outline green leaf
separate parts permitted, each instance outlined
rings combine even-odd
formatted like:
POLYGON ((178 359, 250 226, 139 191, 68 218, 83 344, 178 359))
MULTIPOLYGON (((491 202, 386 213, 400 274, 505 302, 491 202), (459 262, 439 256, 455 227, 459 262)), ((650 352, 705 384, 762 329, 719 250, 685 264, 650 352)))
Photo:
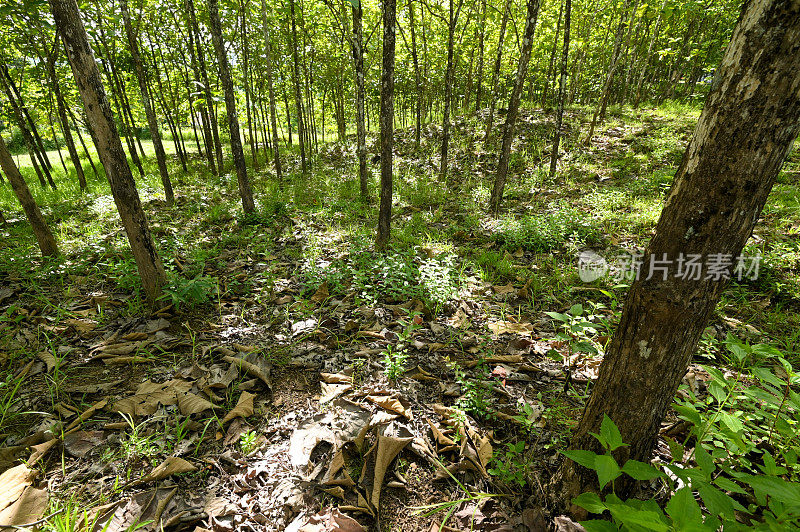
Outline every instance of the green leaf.
POLYGON ((786 481, 777 477, 772 477, 761 475, 743 475, 742 481, 763 494, 768 495, 782 502, 790 504, 796 504, 800 499, 800 484, 786 481))
POLYGON ((662 476, 662 473, 656 468, 649 464, 630 459, 622 466, 622 471, 636 480, 642 481, 649 480, 662 476))
POLYGON ((679 415, 679 417, 691 423, 696 426, 700 426, 701 422, 700 414, 699 413, 694 406, 688 405, 675 405, 674 408, 679 415))
POLYGON ((735 482, 725 477, 720 476, 714 480, 714 483, 722 489, 734 493, 744 494, 747 492, 735 482))
POLYGON ((568 312, 573 316, 576 317, 582 315, 584 310, 582 305, 580 304, 576 304, 572 306, 571 307, 568 312))
POLYGON ((566 315, 560 313, 547 311, 545 314, 556 320, 566 323, 570 322, 570 317, 566 315))
POLYGON ((572 503, 585 509, 591 513, 600 514, 606 510, 606 506, 597 494, 593 492, 585 492, 572 500, 572 503))
POLYGON ((595 460, 598 455, 590 451, 582 450, 567 450, 560 453, 582 466, 594 470, 595 468, 595 460))
POLYGON ((686 528, 690 525, 702 524, 702 512, 689 487, 683 487, 675 492, 675 493, 668 502, 666 506, 666 512, 672 519, 677 530, 682 530, 686 528))
POLYGON ((700 469, 707 478, 717 469, 712 458, 700 442, 695 446, 695 460, 700 469))
POLYGON ((621 434, 617 427, 609 417, 605 413, 601 426, 600 434, 608 444, 609 449, 612 451, 625 445, 623 442, 621 434))
POLYGON ((729 427, 732 431, 737 433, 744 430, 744 426, 740 419, 726 412, 721 412, 720 417, 723 423, 729 427))
POLYGON ((735 519, 734 508, 742 510, 747 510, 729 496, 712 486, 711 484, 703 482, 696 487, 705 505, 711 514, 725 518, 731 519, 735 519))
POLYGON ((597 455, 595 458, 595 467, 598 477, 598 481, 601 489, 621 475, 621 471, 619 466, 613 457, 609 455, 597 455))
POLYGON ((588 521, 581 521, 580 523, 584 528, 588 532, 617 532, 620 530, 618 526, 613 523, 609 521, 601 520, 590 520, 588 521))

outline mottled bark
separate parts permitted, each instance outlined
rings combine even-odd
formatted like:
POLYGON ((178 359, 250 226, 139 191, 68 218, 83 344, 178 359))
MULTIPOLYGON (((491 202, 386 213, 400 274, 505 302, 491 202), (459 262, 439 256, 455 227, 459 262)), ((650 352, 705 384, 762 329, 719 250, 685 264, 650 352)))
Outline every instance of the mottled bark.
MULTIPOLYGON (((700 263, 709 264, 716 257, 732 257, 734 265, 757 221, 782 164, 800 130, 800 3, 774 0, 753 0, 746 2, 694 132, 679 167, 653 237, 646 250, 640 278, 631 286, 620 322, 599 372, 599 377, 570 445, 572 449, 597 450, 597 442, 589 433, 598 432, 604 413, 616 423, 627 445, 616 454, 621 464, 628 458, 647 461, 656 442, 659 429, 698 342, 728 280, 704 266, 701 275, 682 278, 679 258, 697 255, 700 263), (652 259, 672 261, 666 265, 655 264, 652 259), (664 265, 666 270, 651 269, 664 265)), ((597 475, 567 460, 561 469, 565 501, 594 485, 597 475)))
POLYGON ((171 206, 174 202, 174 194, 167 167, 165 151, 163 146, 156 116, 150 100, 147 83, 147 77, 145 73, 139 49, 138 36, 133 27, 130 16, 127 0, 120 0, 120 5, 129 46, 129 49, 140 91, 142 102, 148 123, 149 129, 155 152, 156 160, 165 194, 167 205, 171 206))
POLYGON ((4 141, 0 135, 0 166, 11 184, 14 193, 22 206, 31 226, 43 256, 54 256, 58 254, 58 248, 55 240, 30 192, 29 188, 19 171, 4 141))
POLYGON ((383 41, 381 87, 380 115, 381 175, 380 200, 376 248, 380 250, 386 250, 389 241, 392 200, 393 161, 394 83, 395 49, 396 0, 383 0, 383 41))
POLYGON ((210 29, 213 43, 216 53, 219 72, 219 78, 223 87, 230 135, 230 143, 234 164, 237 174, 238 187, 242 201, 243 210, 245 214, 255 213, 255 206, 246 167, 241 138, 236 106, 236 100, 227 57, 223 40, 217 0, 208 0, 210 29))
POLYGON ((522 43, 521 55, 519 60, 515 85, 509 103, 503 134, 503 138, 498 165, 490 201, 490 208, 493 213, 497 213, 500 205, 506 180, 511 149, 515 131, 515 125, 519 109, 522 92, 526 79, 528 65, 532 50, 534 32, 537 21, 539 9, 539 0, 527 0, 527 6, 526 23, 522 43))
POLYGON ((88 120, 88 125, 92 130, 113 196, 131 246, 147 299, 152 303, 161 295, 161 289, 166 281, 164 269, 156 250, 127 159, 124 152, 95 59, 75 0, 49 0, 57 28, 62 37, 88 120))
POLYGON ((299 60, 298 39, 295 16, 295 4, 294 0, 289 0, 290 6, 291 40, 293 67, 293 83, 295 94, 295 101, 297 117, 297 133, 301 157, 301 171, 304 176, 307 172, 306 149, 306 136, 302 97, 299 60))
POLYGON ((549 173, 552 178, 555 175, 559 150, 560 142, 562 134, 563 117, 566 91, 566 83, 570 38, 571 14, 571 0, 565 0, 564 31, 564 38, 560 71, 558 98, 556 121, 549 173))

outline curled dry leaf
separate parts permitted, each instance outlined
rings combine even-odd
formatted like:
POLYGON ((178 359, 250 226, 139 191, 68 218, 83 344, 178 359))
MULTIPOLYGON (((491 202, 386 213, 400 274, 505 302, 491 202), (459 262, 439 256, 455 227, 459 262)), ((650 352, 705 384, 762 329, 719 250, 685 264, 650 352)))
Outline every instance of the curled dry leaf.
POLYGON ((413 413, 403 405, 399 398, 393 396, 377 395, 368 395, 366 399, 387 410, 400 414, 410 420, 413 419, 413 413))
POLYGON ((251 376, 259 378, 270 389, 272 385, 270 378, 271 365, 260 358, 254 357, 252 361, 232 356, 225 356, 224 360, 232 364, 251 376))
POLYGON ((192 464, 184 459, 177 457, 171 456, 152 470, 149 474, 142 478, 139 482, 142 483, 152 482, 165 479, 170 476, 178 474, 196 471, 196 467, 192 464))
POLYGON ((22 494, 27 487, 30 486, 37 474, 36 470, 30 468, 23 463, 0 474, 0 511, 4 510, 15 502, 22 494))
POLYGON ((7 530, 2 527, 16 527, 37 521, 42 517, 48 505, 49 496, 47 490, 42 489, 38 489, 28 486, 14 503, 10 505, 0 512, 0 529, 7 530))
POLYGON ((367 530, 354 519, 344 514, 338 508, 329 508, 309 517, 300 517, 293 522, 286 528, 286 532, 367 532, 367 530))
POLYGON ((254 414, 254 405, 253 401, 256 396, 247 392, 242 392, 236 406, 223 418, 222 423, 224 424, 233 419, 239 417, 245 418, 254 414))
POLYGON ((494 334, 499 335, 507 333, 517 334, 525 336, 531 336, 534 330, 533 326, 530 322, 519 323, 507 321, 497 321, 491 323, 488 325, 494 334))

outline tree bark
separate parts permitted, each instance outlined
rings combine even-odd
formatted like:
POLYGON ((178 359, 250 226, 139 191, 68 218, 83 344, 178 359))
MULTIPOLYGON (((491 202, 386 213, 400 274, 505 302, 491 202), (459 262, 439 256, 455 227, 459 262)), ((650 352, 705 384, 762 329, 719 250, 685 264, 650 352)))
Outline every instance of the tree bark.
POLYGON ((478 51, 477 80, 476 88, 475 113, 479 110, 482 102, 483 90, 484 51, 485 47, 486 21, 487 0, 481 0, 481 18, 479 26, 478 51))
POLYGON ((444 82, 444 108, 442 124, 442 138, 440 158, 440 171, 439 176, 440 182, 444 182, 447 178, 448 172, 448 167, 450 131, 450 113, 452 94, 452 84, 454 65, 454 34, 459 12, 462 4, 459 0, 458 10, 454 6, 454 0, 449 0, 448 34, 447 47, 447 64, 444 82))
POLYGON ((219 71, 219 78, 223 87, 230 135, 230 145, 237 174, 238 186, 242 201, 243 210, 245 214, 255 214, 255 206, 252 191, 247 172, 240 134, 234 90, 229 67, 228 59, 223 40, 217 0, 208 0, 210 28, 214 47, 216 52, 219 71))
POLYGON ((20 173, 4 141, 0 135, 0 166, 11 184, 14 193, 22 206, 31 226, 43 256, 56 256, 58 252, 57 244, 38 207, 34 200, 28 187, 23 177, 20 173))
MULTIPOLYGON (((620 449, 616 456, 620 464, 628 458, 647 461, 656 442, 660 426, 710 316, 757 221, 784 160, 800 130, 800 3, 775 0, 752 0, 747 2, 714 79, 713 87, 679 167, 653 237, 645 253, 640 278, 631 286, 620 322, 599 372, 599 376, 570 445, 572 449, 597 450, 597 443, 589 433, 599 430, 604 413, 616 423, 627 446, 620 449), (703 267, 699 274, 685 275, 690 269, 678 260, 682 258, 696 258, 703 267), (708 266, 725 258, 734 262, 725 274, 708 266), (655 261, 668 260, 662 271, 655 261)), ((596 475, 568 460, 562 465, 562 487, 566 500, 595 485, 596 475)), ((615 494, 624 498, 625 493, 618 489, 615 494)))
POLYGON ((164 269, 155 247, 128 162, 124 152, 91 47, 75 0, 49 0, 57 28, 63 39, 76 83, 88 118, 88 124, 93 131, 114 199, 131 246, 147 299, 153 304, 159 296, 166 279, 164 269))
POLYGON ((561 28, 563 13, 563 4, 560 4, 558 19, 549 61, 548 68, 545 78, 541 103, 542 108, 549 108, 547 104, 547 96, 548 98, 550 80, 553 74, 557 49, 561 28))
POLYGON ((396 0, 383 0, 383 40, 380 111, 381 177, 380 200, 376 249, 385 250, 389 243, 392 199, 393 161, 394 83, 395 51, 396 0))
POLYGON ((564 107, 566 92, 566 82, 569 50, 570 38, 571 12, 571 0, 565 0, 564 31, 564 38, 559 81, 558 104, 553 145, 551 154, 550 173, 551 178, 555 175, 562 130, 564 107))
POLYGON ((298 40, 295 16, 295 4, 294 0, 289 0, 290 6, 290 13, 293 68, 293 80, 295 95, 295 99, 297 118, 297 134, 301 157, 301 171, 304 176, 307 172, 306 151, 306 140, 305 123, 303 115, 303 103, 300 82, 300 69, 299 65, 298 40))
POLYGON ((129 49, 140 91, 142 102, 148 123, 148 126, 153 144, 158 167, 164 189, 167 205, 170 206, 174 204, 174 193, 168 172, 165 152, 162 142, 157 119, 149 97, 147 81, 139 49, 138 34, 134 31, 129 12, 127 0, 120 0, 120 5, 129 46, 129 49))
POLYGON ((641 100, 643 83, 654 45, 658 39, 659 35, 659 31, 663 15, 667 0, 664 0, 661 6, 654 28, 652 37, 649 43, 646 56, 644 58, 641 70, 638 79, 636 87, 636 94, 633 109, 638 109, 641 100))
POLYGON ((516 81, 509 103, 504 130, 502 146, 490 202, 490 210, 497 215, 501 201, 506 180, 510 155, 515 129, 515 124, 519 109, 522 92, 526 79, 527 69, 533 47, 533 36, 539 12, 539 0, 527 0, 526 24, 523 37, 521 54, 518 66, 516 81))

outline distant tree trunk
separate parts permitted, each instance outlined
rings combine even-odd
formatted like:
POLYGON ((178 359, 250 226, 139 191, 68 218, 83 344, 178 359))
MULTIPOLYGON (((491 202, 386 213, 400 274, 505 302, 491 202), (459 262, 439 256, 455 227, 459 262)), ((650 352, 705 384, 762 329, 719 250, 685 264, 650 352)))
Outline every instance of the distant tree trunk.
POLYGON ((362 201, 367 201, 369 196, 368 187, 366 139, 365 118, 365 79, 363 45, 363 31, 362 24, 363 12, 360 0, 353 0, 351 4, 353 31, 351 42, 354 67, 355 96, 356 112, 357 145, 356 150, 358 158, 360 191, 362 201))
MULTIPOLYGON (((713 86, 677 172, 654 235, 644 254, 641 275, 630 288, 621 319, 600 369, 599 376, 570 445, 572 449, 597 450, 597 442, 589 433, 599 431, 604 413, 616 423, 627 446, 614 453, 620 464, 629 458, 647 462, 657 439, 659 429, 699 340, 761 212, 781 166, 800 130, 800 4, 794 1, 762 0, 746 2, 730 43, 720 63, 713 86), (679 259, 689 257, 705 268, 695 273, 679 259), (715 271, 713 267, 718 257, 723 267, 715 271), (732 262, 725 273, 725 261, 732 262)), ((596 475, 568 460, 561 466, 564 501, 595 485, 596 475)), ((626 490, 617 489, 616 494, 624 499, 626 490)))
POLYGON ((241 5, 241 22, 242 46, 243 81, 245 90, 245 100, 248 136, 250 144, 253 168, 257 171, 259 167, 255 137, 253 131, 253 127, 251 107, 252 98, 251 97, 251 85, 249 63, 249 47, 248 42, 247 15, 249 11, 249 7, 246 0, 242 0, 241 5))
POLYGON ((240 134, 236 105, 236 100, 227 57, 223 40, 217 0, 208 0, 210 29, 213 43, 216 52, 219 71, 219 78, 223 87, 230 134, 230 145, 237 174, 238 186, 242 201, 244 214, 255 214, 255 206, 252 191, 247 172, 240 134))
POLYGON ((174 193, 168 172, 165 152, 162 142, 157 119, 155 112, 150 101, 146 76, 139 51, 138 32, 135 32, 131 21, 127 0, 120 0, 120 5, 127 37, 129 49, 140 91, 143 107, 145 112, 159 170, 167 204, 169 206, 174 205, 174 193))
POLYGON ((664 10, 665 9, 667 0, 664 0, 659 11, 655 24, 654 30, 648 46, 647 53, 642 62, 642 67, 638 79, 636 87, 636 94, 633 108, 638 109, 642 95, 642 89, 646 72, 648 67, 653 48, 659 36, 659 32, 664 10))
POLYGON ((393 161, 393 133, 394 111, 393 102, 394 92, 395 44, 396 0, 383 0, 383 39, 380 112, 381 174, 380 202, 378 222, 378 232, 376 242, 376 249, 385 250, 389 243, 392 199, 393 161))
POLYGON ((628 20, 628 13, 630 6, 631 0, 625 0, 625 5, 621 14, 615 37, 615 42, 604 85, 595 111, 591 122, 589 131, 583 144, 589 145, 593 136, 595 127, 600 116, 600 123, 602 123, 605 115, 605 111, 611 86, 618 64, 622 42, 628 20))
POLYGON ((547 72, 545 77, 541 103, 542 108, 549 108, 548 105, 547 98, 549 94, 549 86, 555 65, 556 52, 560 34, 563 14, 563 2, 560 6, 556 29, 555 33, 547 72))
POLYGON ((419 148, 421 140, 421 128, 423 100, 423 88, 417 48, 416 37, 413 0, 408 1, 409 19, 409 27, 411 39, 411 51, 414 69, 416 93, 415 114, 416 121, 415 138, 415 147, 419 148))
POLYGON ((130 243, 147 299, 153 304, 161 294, 161 289, 166 281, 165 271, 155 248, 146 217, 141 205, 137 189, 121 143, 92 50, 89 43, 75 0, 49 0, 57 28, 62 36, 75 79, 88 119, 88 126, 92 128, 115 202, 130 243))
POLYGON ((481 106, 483 93, 483 82, 484 58, 486 23, 486 6, 487 0, 481 0, 481 16, 479 25, 478 50, 477 80, 475 102, 475 113, 479 110, 481 106))
POLYGON ((59 47, 57 43, 53 47, 52 55, 47 62, 48 72, 50 79, 50 87, 55 98, 58 117, 63 137, 78 178, 79 186, 82 192, 86 190, 87 184, 81 161, 70 129, 70 125, 66 110, 66 106, 57 75, 55 71, 55 63, 59 47))
POLYGON ((509 103, 503 133, 503 139, 497 171, 490 201, 490 208, 494 215, 498 213, 507 176, 510 153, 515 131, 515 125, 519 109, 522 92, 526 80, 528 63, 532 52, 533 36, 539 12, 539 0, 527 0, 527 7, 526 24, 522 41, 522 48, 518 66, 516 81, 509 103))
POLYGON ((447 64, 444 83, 444 107, 442 125, 442 138, 440 158, 440 167, 439 178, 441 182, 445 181, 448 177, 450 129, 450 119, 454 62, 454 35, 459 12, 463 1, 459 0, 458 9, 454 8, 454 0, 449 0, 449 6, 447 52, 447 64))
POLYGON ((512 0, 506 0, 503 13, 499 34, 491 85, 491 92, 489 113, 486 124, 486 128, 484 138, 484 148, 488 148, 493 127, 494 116, 499 90, 498 86, 499 82, 499 77, 502 64, 503 44, 512 0))
POLYGON ((566 94, 566 83, 570 37, 571 13, 571 0, 565 0, 564 31, 564 38, 559 81, 558 104, 553 144, 551 155, 550 172, 551 178, 555 175, 562 129, 565 98, 566 94))
POLYGON ((79 128, 79 124, 73 112, 70 107, 66 107, 67 111, 69 115, 82 148, 89 162, 95 177, 99 176, 97 169, 82 135, 79 128))
MULTIPOLYGON (((14 193, 22 206, 31 226, 43 256, 57 256, 58 248, 55 240, 30 192, 29 188, 14 162, 12 157, 4 141, 0 135, 0 166, 11 184, 14 193)), ((5 225, 5 218, 1 220, 5 225)))
POLYGON ((52 165, 47 156, 46 149, 36 126, 36 122, 32 119, 19 90, 9 72, 7 68, 3 65, 3 73, 13 94, 13 99, 11 95, 9 98, 15 100, 21 114, 22 120, 26 121, 35 142, 39 159, 43 167, 46 171, 47 178, 53 188, 56 188, 49 173, 52 171, 52 165))
POLYGON ((293 80, 294 86, 297 117, 297 133, 301 157, 301 171, 304 176, 307 172, 306 151, 306 136, 302 97, 299 61, 298 40, 295 16, 295 4, 294 0, 289 0, 290 6, 290 13, 293 67, 293 80))
MULTIPOLYGON (((193 91, 196 94, 199 88, 206 105, 200 105, 199 110, 202 135, 204 140, 206 160, 211 173, 215 175, 219 175, 216 163, 210 116, 212 103, 207 85, 204 84, 197 56, 197 51, 200 46, 195 30, 196 24, 196 18, 193 0, 186 0, 186 9, 190 22, 187 26, 191 64, 193 71, 196 85, 193 91)), ((207 74, 205 81, 207 83, 207 74)))
POLYGON ((282 182, 282 177, 277 124, 277 113, 273 77, 272 52, 273 54, 272 44, 270 36, 267 14, 267 5, 266 0, 262 0, 262 20, 266 51, 266 64, 269 99, 270 119, 273 138, 273 152, 276 175, 279 182, 282 182))

